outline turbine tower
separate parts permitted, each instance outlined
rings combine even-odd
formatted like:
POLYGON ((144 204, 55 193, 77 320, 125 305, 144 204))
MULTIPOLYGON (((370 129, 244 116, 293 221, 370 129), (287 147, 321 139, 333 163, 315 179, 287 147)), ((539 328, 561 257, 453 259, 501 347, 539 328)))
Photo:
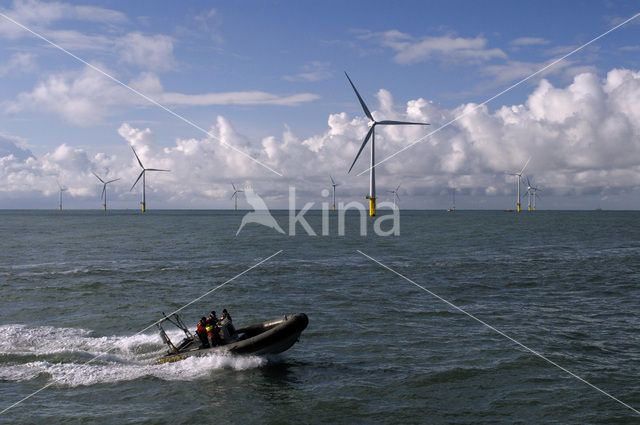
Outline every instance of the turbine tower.
POLYGON ((335 211, 335 191, 336 187, 340 184, 335 182, 331 175, 330 174, 331 183, 332 181, 333 193, 333 211, 335 211))
POLYGON ((363 100, 346 72, 344 72, 357 97, 366 116, 370 120, 368 124, 370 128, 348 172, 350 172, 368 141, 371 137, 370 154, 370 166, 369 170, 370 176, 370 187, 369 194, 364 198, 369 200, 369 210, 370 216, 375 216, 376 206, 375 183, 375 129, 376 125, 430 125, 426 123, 407 122, 386 120, 382 121, 376 121, 363 100))
POLYGON ((238 193, 242 193, 245 191, 236 189, 236 188, 232 181, 231 183, 234 190, 234 191, 231 197, 232 199, 235 198, 235 209, 237 212, 237 205, 238 193))
POLYGON ((59 187, 59 209, 61 212, 63 208, 62 203, 62 194, 65 190, 66 192, 68 188, 61 186, 59 182, 57 182, 57 183, 59 187))
POLYGON ((171 170, 145 168, 142 163, 132 145, 131 147, 135 156, 142 170, 140 174, 130 190, 131 192, 141 178, 142 178, 143 184, 143 198, 141 203, 142 207, 142 212, 146 212, 146 186, 145 177, 147 171, 158 171, 167 172, 171 170))
POLYGON ((537 187, 533 186, 532 185, 531 189, 533 193, 532 195, 533 199, 533 211, 537 210, 536 209, 536 198, 541 198, 541 196, 536 192, 543 190, 537 187))
POLYGON ((526 177, 527 187, 528 205, 528 211, 531 212, 531 208, 532 190, 533 189, 530 182, 529 177, 526 177))
POLYGON ((452 207, 447 210, 449 212, 455 212, 456 209, 455 204, 455 198, 456 188, 453 188, 452 192, 453 200, 452 207))
POLYGON ((516 176, 517 178, 517 212, 520 212, 521 208, 520 203, 520 186, 522 178, 522 174, 524 170, 528 164, 531 159, 531 157, 529 157, 529 158, 520 172, 516 173, 507 173, 510 175, 516 176))
POLYGON ((398 185, 396 189, 388 191, 388 192, 393 194, 393 209, 395 212, 396 208, 396 198, 399 204, 400 197, 399 199, 398 191, 400 186, 401 185, 398 185))
POLYGON ((107 184, 120 180, 120 178, 112 180, 106 182, 95 173, 93 173, 103 184, 103 188, 101 196, 101 200, 102 199, 104 198, 104 202, 103 206, 105 212, 107 209, 107 201, 106 188, 107 184))

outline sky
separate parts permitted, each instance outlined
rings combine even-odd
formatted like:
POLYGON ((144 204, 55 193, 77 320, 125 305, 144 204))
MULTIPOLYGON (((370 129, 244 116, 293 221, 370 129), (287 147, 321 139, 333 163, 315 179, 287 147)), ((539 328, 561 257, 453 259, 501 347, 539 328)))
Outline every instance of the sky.
MULTIPOLYGON (((172 170, 147 174, 147 209, 233 209, 232 186, 252 188, 272 208, 289 208, 289 188, 295 188, 297 209, 311 201, 319 209, 333 177, 338 183, 337 202, 362 201, 368 190, 368 147, 361 155, 351 172, 347 173, 368 130, 366 117, 344 73, 348 73, 376 120, 420 121, 431 126, 390 126, 376 130, 376 175, 378 202, 392 200, 390 191, 398 186, 401 209, 445 209, 451 206, 454 191, 457 209, 515 209, 517 184, 515 173, 531 158, 523 174, 540 190, 536 209, 640 209, 640 16, 534 76, 536 72, 640 12, 640 2, 610 1, 521 2, 503 1, 404 1, 401 6, 387 1, 315 2, 275 1, 193 1, 182 3, 165 1, 62 1, 17 0, 0 2, 0 12, 28 29, 0 16, 0 208, 58 208, 59 185, 67 188, 63 195, 64 208, 101 209, 102 184, 93 173, 106 180, 121 179, 107 186, 109 209, 139 209, 141 186, 131 187, 141 171, 130 147, 134 147, 146 167, 172 170), (67 51, 57 48, 32 33, 38 34, 67 51)), ((238 208, 250 208, 242 196, 238 208)))

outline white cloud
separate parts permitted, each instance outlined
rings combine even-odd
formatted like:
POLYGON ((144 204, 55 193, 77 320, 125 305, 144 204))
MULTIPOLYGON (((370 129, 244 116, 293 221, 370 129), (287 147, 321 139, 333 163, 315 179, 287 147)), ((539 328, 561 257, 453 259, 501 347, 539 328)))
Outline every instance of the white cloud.
POLYGON ((510 42, 512 43, 509 44, 516 46, 523 46, 542 45, 546 45, 550 43, 550 41, 539 37, 522 37, 516 39, 510 42))
POLYGON ((4 64, 0 65, 0 76, 3 76, 11 74, 16 74, 21 75, 33 71, 35 68, 35 55, 28 53, 24 53, 20 52, 18 53, 14 53, 4 64))
POLYGON ((472 38, 455 37, 451 35, 439 36, 427 36, 416 38, 408 34, 393 30, 374 34, 375 38, 379 39, 380 44, 390 48, 396 52, 394 59, 399 64, 409 64, 437 59, 441 60, 471 62, 482 62, 497 58, 506 58, 506 54, 501 49, 495 48, 487 48, 487 39, 480 36, 472 38))
MULTIPOLYGON (((388 90, 377 92, 378 103, 372 112, 376 118, 430 122, 432 127, 408 126, 379 127, 376 133, 377 158, 381 160, 463 113, 467 115, 408 150, 377 167, 377 182, 379 194, 402 183, 403 197, 422 199, 429 194, 449 194, 452 187, 479 201, 489 197, 514 196, 514 178, 503 173, 520 169, 528 157, 533 157, 526 171, 545 191, 545 201, 549 196, 572 194, 613 194, 631 190, 640 184, 640 72, 614 68, 602 79, 592 73, 580 74, 567 87, 556 87, 542 79, 522 105, 506 105, 493 112, 473 104, 463 104, 453 109, 446 109, 424 99, 409 100, 403 107, 397 106, 388 90)), ((243 136, 222 116, 209 128, 212 134, 273 168, 284 172, 284 179, 268 171, 211 137, 178 139, 165 147, 158 146, 152 129, 142 129, 126 123, 117 131, 139 154, 146 167, 171 169, 171 173, 154 173, 147 182, 147 189, 155 204, 167 207, 205 208, 230 206, 230 180, 239 185, 251 184, 274 207, 286 206, 287 187, 293 185, 302 199, 318 201, 320 191, 328 186, 329 173, 341 183, 341 199, 361 199, 368 186, 368 177, 356 175, 367 167, 367 152, 358 161, 351 175, 346 173, 368 129, 366 119, 341 112, 329 115, 327 130, 304 139, 287 127, 280 134, 253 141, 243 136)), ((138 192, 127 192, 140 171, 131 151, 124 149, 119 155, 92 154, 62 143, 57 149, 40 159, 9 154, 0 158, 0 191, 9 198, 25 192, 31 197, 39 193, 56 193, 55 177, 70 188, 70 195, 77 198, 99 196, 99 187, 90 174, 91 170, 110 173, 109 177, 122 177, 122 181, 112 187, 114 202, 137 206, 138 192)))
MULTIPOLYGON (((2 12, 19 23, 28 27, 45 28, 56 21, 67 20, 75 20, 113 24, 127 22, 126 16, 120 12, 115 10, 92 6, 73 5, 68 3, 56 2, 43 2, 36 0, 14 0, 11 8, 6 9, 2 8, 2 12)), ((28 32, 11 22, 0 18, 0 35, 10 38, 15 38, 31 36, 28 32)))
MULTIPOLYGON (((85 67, 80 73, 69 72, 51 75, 37 84, 31 92, 20 93, 14 101, 3 103, 5 112, 15 114, 27 109, 44 111, 56 114, 75 125, 88 125, 101 123, 113 109, 131 106, 157 107, 138 95, 108 79, 90 67, 85 67)), ((248 105, 273 105, 294 106, 319 99, 318 95, 310 93, 299 93, 288 95, 281 95, 260 91, 229 92, 192 94, 165 92, 158 76, 151 72, 143 72, 133 79, 129 85, 161 103, 170 106, 248 105)), ((117 74, 99 63, 94 65, 117 78, 117 74)))
POLYGON ((307 64, 302 67, 303 72, 297 74, 292 76, 287 75, 282 78, 288 81, 306 81, 315 82, 325 80, 331 78, 333 74, 330 70, 330 63, 328 62, 314 61, 308 64, 307 64))
POLYGON ((168 36, 159 34, 152 36, 146 36, 138 32, 133 32, 119 39, 116 44, 120 52, 120 57, 123 62, 140 66, 140 67, 158 72, 168 70, 174 68, 176 64, 173 55, 173 39, 168 36))

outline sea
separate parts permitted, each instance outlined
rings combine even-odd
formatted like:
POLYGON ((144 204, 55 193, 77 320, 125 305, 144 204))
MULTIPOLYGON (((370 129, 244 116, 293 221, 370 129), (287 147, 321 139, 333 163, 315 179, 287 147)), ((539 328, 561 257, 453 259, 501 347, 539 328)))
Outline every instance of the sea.
MULTIPOLYGON (((340 235, 337 211, 324 220, 321 211, 309 211, 303 216, 316 235, 312 236, 298 223, 295 236, 290 234, 288 210, 271 212, 285 233, 251 222, 236 235, 245 211, 168 211, 2 210, 0 222, 0 424, 615 424, 640 423, 640 211, 545 211, 510 213, 499 211, 398 211, 399 234, 376 232, 376 220, 351 211, 344 218, 345 233, 340 235), (167 352, 153 323, 176 310, 193 331, 200 316, 227 308, 237 327, 303 311, 310 323, 292 349, 275 356, 238 356, 215 354, 156 366, 155 360, 167 352)), ((166 328, 171 338, 181 340, 181 330, 166 328)), ((390 227, 389 216, 377 229, 390 227)))

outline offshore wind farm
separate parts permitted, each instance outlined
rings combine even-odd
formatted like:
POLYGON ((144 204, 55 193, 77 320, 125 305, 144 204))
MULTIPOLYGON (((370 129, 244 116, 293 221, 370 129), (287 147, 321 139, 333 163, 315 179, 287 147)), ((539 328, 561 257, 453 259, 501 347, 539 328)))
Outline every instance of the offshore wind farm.
POLYGON ((635 423, 640 417, 638 320, 640 253, 640 15, 636 4, 620 2, 497 3, 413 2, 402 7, 386 2, 214 2, 134 2, 13 0, 0 7, 0 237, 0 424, 236 423, 240 424, 635 423))

